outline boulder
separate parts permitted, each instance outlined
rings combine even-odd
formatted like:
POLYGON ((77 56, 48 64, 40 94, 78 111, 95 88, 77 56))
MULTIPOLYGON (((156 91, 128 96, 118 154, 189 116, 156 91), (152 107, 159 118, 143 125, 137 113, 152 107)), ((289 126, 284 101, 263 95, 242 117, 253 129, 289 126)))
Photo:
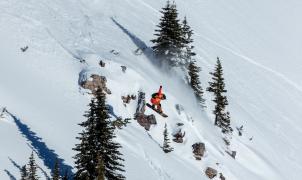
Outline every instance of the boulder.
POLYGON ((201 159, 204 155, 206 149, 205 148, 205 144, 203 143, 196 143, 192 145, 194 157, 197 159, 195 160, 201 160, 201 159))
POLYGON ((138 96, 138 100, 136 112, 134 116, 138 123, 142 126, 147 130, 150 130, 151 125, 156 125, 157 123, 155 116, 153 114, 149 115, 145 115, 145 110, 146 106, 145 93, 140 91, 139 90, 138 96))
POLYGON ((174 139, 173 140, 174 142, 179 143, 183 143, 183 139, 185 135, 185 132, 182 133, 181 129, 178 129, 180 130, 176 132, 178 133, 173 134, 174 139))
POLYGON ((218 173, 220 174, 220 177, 218 177, 222 180, 226 180, 226 179, 222 173, 218 173))
POLYGON ((106 87, 106 83, 107 81, 106 77, 97 75, 96 74, 92 74, 88 80, 81 82, 81 87, 85 88, 83 89, 87 89, 91 90, 92 94, 95 94, 98 89, 100 89, 108 94, 111 94, 111 91, 106 87))
POLYGON ((148 132, 150 129, 151 125, 156 125, 157 123, 155 116, 153 114, 149 115, 142 114, 140 113, 141 114, 136 114, 136 117, 135 118, 140 125, 143 126, 148 132))
POLYGON ((212 179, 217 176, 217 170, 210 167, 207 167, 206 171, 205 172, 206 175, 211 179, 212 179))

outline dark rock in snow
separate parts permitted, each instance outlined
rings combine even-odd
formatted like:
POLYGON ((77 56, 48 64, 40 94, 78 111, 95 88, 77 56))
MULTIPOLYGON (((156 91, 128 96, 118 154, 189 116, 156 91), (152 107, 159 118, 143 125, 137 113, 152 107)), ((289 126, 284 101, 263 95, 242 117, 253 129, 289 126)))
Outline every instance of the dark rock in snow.
POLYGON ((147 115, 143 114, 145 113, 146 100, 145 102, 145 93, 140 91, 138 94, 138 102, 136 111, 135 116, 135 118, 139 124, 145 128, 146 130, 150 130, 151 125, 156 125, 157 123, 155 116, 153 114, 151 115, 147 115))
POLYGON ((125 66, 121 66, 123 74, 124 73, 126 73, 127 67, 125 66))
POLYGON ((123 101, 124 104, 129 104, 131 100, 136 100, 136 96, 134 95, 126 95, 128 96, 123 96, 121 97, 123 101))
POLYGON ((221 172, 220 174, 219 172, 220 176, 219 178, 222 180, 226 180, 226 179, 221 172))
POLYGON ((237 152, 235 151, 227 151, 225 152, 231 156, 231 157, 235 159, 237 152))
POLYGON ((212 179, 217 176, 217 170, 214 169, 210 167, 206 167, 208 168, 206 169, 205 174, 211 179, 212 179))
POLYGON ((104 63, 101 59, 99 63, 99 64, 101 67, 105 67, 105 61, 104 63))
POLYGON ((195 160, 201 160, 201 159, 204 155, 206 149, 205 148, 205 144, 203 143, 196 143, 192 145, 194 157, 197 159, 195 160))
POLYGON ((174 137, 173 141, 177 143, 183 143, 183 139, 185 135, 185 132, 182 133, 181 129, 179 129, 179 131, 172 136, 174 137))

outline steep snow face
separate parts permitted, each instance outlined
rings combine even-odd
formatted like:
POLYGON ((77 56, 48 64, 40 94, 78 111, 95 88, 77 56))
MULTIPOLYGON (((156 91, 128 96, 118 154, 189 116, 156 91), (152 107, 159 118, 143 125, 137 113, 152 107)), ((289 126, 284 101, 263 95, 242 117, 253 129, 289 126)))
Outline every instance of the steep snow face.
MULTIPOLYGON (((251 2, 230 0, 226 2, 222 0, 209 1, 181 0, 176 1, 181 17, 186 16, 195 33, 194 37, 198 63, 204 69, 200 74, 204 89, 210 79, 208 72, 213 69, 217 56, 221 57, 225 75, 233 127, 244 125, 243 136, 239 137, 235 129, 230 148, 238 152, 235 160, 225 153, 226 148, 220 132, 213 124, 211 94, 206 93, 207 109, 203 111, 197 106, 190 90, 179 80, 178 76, 159 69, 150 55, 150 39, 154 38, 153 34, 160 17, 159 11, 165 4, 164 0, 151 1, 145 0, 92 0, 66 1, 54 0, 33 1, 3 0, 0 3, 0 50, 1 54, 0 65, 0 107, 7 107, 8 112, 0 120, 0 179, 19 179, 19 168, 26 163, 31 151, 35 152, 39 166, 44 171, 39 171, 42 178, 49 176, 54 160, 59 157, 62 168, 71 171, 75 152, 71 150, 77 142, 75 138, 81 130, 77 123, 85 120, 82 115, 86 109, 90 98, 78 84, 80 78, 89 78, 90 74, 99 74, 107 77, 107 84, 112 93, 106 97, 111 108, 111 116, 133 117, 137 102, 133 101, 125 107, 122 102, 121 95, 136 94, 140 90, 146 92, 148 98, 162 84, 168 99, 163 102, 163 107, 169 117, 165 119, 157 115, 157 123, 148 133, 134 120, 125 128, 117 131, 118 136, 117 141, 122 144, 125 161, 125 176, 130 180, 149 179, 207 179, 203 172, 207 166, 214 167, 228 179, 237 180, 248 179, 279 180, 296 179, 302 175, 302 157, 299 151, 302 147, 299 138, 302 134, 301 111, 302 106, 301 55, 301 26, 298 20, 301 15, 302 5, 298 0, 282 1, 268 0, 264 2, 259 0, 251 2), (175 150, 167 155, 160 149, 163 139, 163 128, 166 122, 171 136, 179 122, 184 124, 183 129, 186 133, 184 144, 171 143, 175 150), (192 144, 204 141, 207 151, 202 161, 196 161, 192 154, 192 144), (144 54, 135 55, 136 48, 145 48, 144 54), (178 112, 174 107, 180 103, 185 110, 178 112), (101 59, 107 64, 103 69, 97 64, 101 59), (27 52, 22 52, 19 48, 29 46, 27 52), (127 66, 126 74, 122 72, 121 66, 127 66), (79 63, 84 58, 86 63, 79 63)), ((147 108, 147 114, 155 113, 147 108)))

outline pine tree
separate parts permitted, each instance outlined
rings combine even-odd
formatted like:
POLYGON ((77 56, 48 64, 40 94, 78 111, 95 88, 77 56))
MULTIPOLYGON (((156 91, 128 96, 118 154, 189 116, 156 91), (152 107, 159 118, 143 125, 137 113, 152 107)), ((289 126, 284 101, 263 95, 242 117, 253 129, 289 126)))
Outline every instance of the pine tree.
POLYGON ((204 92, 203 91, 199 77, 200 67, 197 66, 193 60, 189 65, 188 68, 189 80, 189 84, 193 90, 198 101, 198 102, 201 106, 203 109, 205 106, 205 101, 203 97, 204 92))
POLYGON ((171 67, 179 66, 180 65, 182 56, 181 51, 183 47, 183 37, 182 28, 178 18, 178 14, 177 10, 176 5, 173 1, 172 5, 169 0, 167 3, 165 7, 160 11, 162 14, 159 25, 157 25, 158 29, 155 30, 156 34, 155 32, 156 39, 151 40, 155 45, 152 47, 156 58, 159 59, 162 64, 165 62, 166 63, 171 67))
POLYGON ((183 63, 184 67, 188 67, 194 61, 193 57, 196 56, 196 53, 193 51, 194 47, 192 44, 194 42, 192 38, 193 34, 194 34, 193 31, 189 25, 188 26, 187 18, 185 17, 182 23, 182 27, 183 45, 182 60, 183 58, 182 65, 183 63))
POLYGON ((28 180, 28 172, 25 164, 21 169, 21 180, 28 180))
POLYGON ((223 133, 227 133, 232 131, 232 129, 230 126, 230 119, 229 112, 227 112, 225 108, 228 104, 228 102, 227 97, 223 94, 227 92, 227 90, 225 90, 225 85, 223 75, 223 71, 221 63, 219 58, 217 58, 217 63, 215 68, 215 72, 211 72, 212 78, 212 82, 209 82, 209 87, 206 89, 210 92, 214 92, 214 96, 215 108, 213 112, 215 116, 215 125, 221 128, 223 133))
POLYGON ((102 91, 98 90, 95 99, 93 99, 89 105, 90 109, 85 115, 87 118, 87 120, 79 125, 85 128, 78 138, 82 142, 73 149, 79 153, 75 156, 76 162, 75 161, 77 171, 74 178, 80 180, 88 178, 89 179, 96 179, 98 175, 98 155, 102 158, 104 163, 105 168, 105 178, 112 180, 122 180, 126 178, 119 172, 125 171, 122 169, 123 165, 119 162, 124 160, 120 157, 123 155, 119 152, 120 145, 112 140, 116 137, 114 133, 115 128, 114 128, 109 120, 108 109, 105 103, 106 97, 102 91))
POLYGON ((53 171, 52 176, 52 180, 60 180, 60 171, 59 166, 58 159, 56 159, 53 171))
POLYGON ((169 152, 173 151, 173 149, 170 145, 170 138, 169 140, 168 135, 167 124, 165 124, 164 131, 163 136, 164 134, 164 139, 163 146, 162 148, 165 153, 169 153, 169 152))
POLYGON ((94 131, 95 112, 96 110, 95 99, 92 99, 89 105, 90 109, 89 109, 84 116, 88 119, 86 121, 79 124, 80 126, 84 127, 84 130, 80 133, 79 134, 80 136, 76 138, 81 141, 79 145, 78 143, 74 149, 74 150, 78 152, 74 158, 77 160, 75 162, 77 171, 75 175, 75 179, 78 180, 86 180, 86 176, 89 179, 94 179, 95 177, 95 166, 96 166, 94 154, 95 152, 94 148, 95 146, 94 135, 93 137, 94 131))
POLYGON ((37 175, 37 167, 34 156, 33 151, 29 159, 28 168, 28 180, 38 180, 39 178, 37 175))

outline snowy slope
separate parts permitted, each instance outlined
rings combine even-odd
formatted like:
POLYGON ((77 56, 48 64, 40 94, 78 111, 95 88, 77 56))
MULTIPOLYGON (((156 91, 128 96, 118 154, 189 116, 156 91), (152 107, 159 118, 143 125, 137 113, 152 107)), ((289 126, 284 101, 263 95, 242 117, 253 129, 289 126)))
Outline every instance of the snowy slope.
MULTIPOLYGON (((233 127, 244 125, 244 135, 239 137, 234 133, 231 149, 237 151, 236 161, 226 154, 222 136, 218 129, 213 126, 211 95, 206 94, 208 108, 203 112, 196 106, 191 91, 182 85, 177 76, 161 71, 147 54, 136 56, 133 52, 139 47, 149 47, 157 23, 160 16, 159 10, 166 4, 164 0, 151 1, 145 0, 63 0, 47 0, 35 1, 1 0, 0 5, 0 56, 0 107, 7 107, 8 112, 0 121, 0 179, 19 178, 19 167, 25 164, 32 150, 39 156, 38 163, 45 173, 49 175, 55 158, 60 158, 64 169, 73 166, 73 149, 80 127, 76 124, 84 120, 83 114, 87 107, 90 97, 78 85, 79 78, 95 73, 106 76, 112 95, 107 96, 108 104, 112 105, 115 116, 132 117, 136 107, 136 101, 124 108, 121 99, 122 95, 135 94, 141 89, 149 96, 162 84, 168 99, 162 104, 170 118, 166 119, 156 116, 158 123, 148 133, 134 121, 122 130, 118 130, 118 141, 122 144, 125 161, 126 177, 131 180, 148 179, 152 180, 159 179, 207 179, 204 173, 206 166, 212 166, 224 174, 227 179, 287 180, 296 179, 302 175, 302 157, 299 152, 302 146, 299 138, 302 134, 302 125, 300 121, 302 104, 301 57, 301 35, 302 25, 298 24, 301 14, 302 4, 299 0, 281 1, 269 0, 263 1, 257 0, 252 2, 232 0, 228 1, 216 0, 212 1, 176 0, 181 16, 186 16, 195 33, 194 37, 198 63, 203 69, 200 77, 205 88, 209 79, 208 71, 212 71, 217 56, 222 57, 228 92, 233 127), (168 123, 168 129, 171 134, 177 122, 183 122, 186 133, 185 144, 172 144, 176 151, 165 155, 160 148, 164 124, 168 123), (192 155, 191 145, 198 141, 205 142, 207 150, 205 158, 201 161, 196 161, 192 155), (179 115, 175 108, 175 104, 181 104, 185 110, 179 115), (99 68, 98 63, 101 58, 106 62, 106 68, 99 68), (128 66, 126 73, 122 73, 120 65, 128 66), (29 49, 23 53, 19 49, 27 45, 29 49), (79 59, 85 59, 87 64, 80 63, 79 59), (111 50, 117 51, 120 55, 114 55, 111 50)), ((44 178, 45 174, 41 172, 40 176, 44 178)))

